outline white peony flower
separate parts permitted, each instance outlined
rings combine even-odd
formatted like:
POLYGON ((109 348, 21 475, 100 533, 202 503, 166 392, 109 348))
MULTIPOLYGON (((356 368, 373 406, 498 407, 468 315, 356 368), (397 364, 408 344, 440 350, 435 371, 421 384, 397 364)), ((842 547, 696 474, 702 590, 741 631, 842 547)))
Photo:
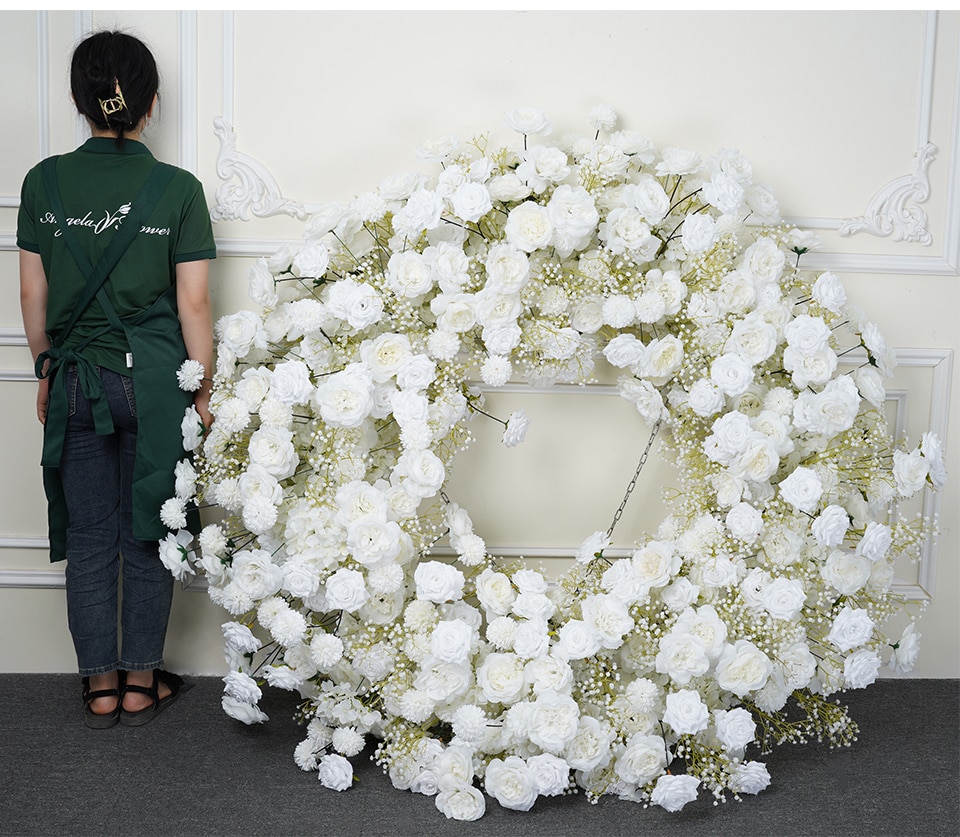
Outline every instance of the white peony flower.
POLYGON ((503 807, 519 811, 529 811, 538 797, 538 789, 536 779, 522 759, 516 756, 509 756, 505 759, 494 758, 487 767, 484 779, 484 785, 487 793, 495 798, 503 807))

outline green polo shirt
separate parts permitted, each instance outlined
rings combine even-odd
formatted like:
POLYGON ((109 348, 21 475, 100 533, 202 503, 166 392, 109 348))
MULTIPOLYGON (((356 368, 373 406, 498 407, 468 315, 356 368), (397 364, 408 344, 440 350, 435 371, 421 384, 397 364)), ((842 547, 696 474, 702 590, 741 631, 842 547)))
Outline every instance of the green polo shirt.
MULTIPOLYGON (((165 193, 106 282, 106 292, 121 319, 146 309, 175 282, 175 267, 178 263, 215 258, 216 252, 210 219, 201 183, 187 171, 178 169, 165 193)), ((67 221, 92 264, 96 264, 123 220, 157 160, 141 142, 126 140, 120 150, 112 138, 93 137, 75 151, 58 157, 57 176, 67 221)), ((66 324, 86 282, 58 231, 38 165, 29 171, 23 182, 18 220, 17 246, 40 255, 49 287, 46 317, 46 332, 54 337, 66 324)), ((93 340, 83 353, 94 363, 127 375, 126 354, 129 349, 124 333, 111 330, 93 340)), ((93 301, 65 340, 64 347, 77 345, 109 324, 97 300, 93 301)))

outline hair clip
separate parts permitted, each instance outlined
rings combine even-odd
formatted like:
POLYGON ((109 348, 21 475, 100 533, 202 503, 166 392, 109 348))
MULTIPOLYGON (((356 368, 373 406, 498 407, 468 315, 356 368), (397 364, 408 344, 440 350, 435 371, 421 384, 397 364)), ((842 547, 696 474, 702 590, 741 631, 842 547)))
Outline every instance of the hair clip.
POLYGON ((118 82, 115 82, 116 86, 116 96, 108 99, 98 99, 105 121, 109 123, 109 117, 114 114, 126 108, 126 104, 118 82))

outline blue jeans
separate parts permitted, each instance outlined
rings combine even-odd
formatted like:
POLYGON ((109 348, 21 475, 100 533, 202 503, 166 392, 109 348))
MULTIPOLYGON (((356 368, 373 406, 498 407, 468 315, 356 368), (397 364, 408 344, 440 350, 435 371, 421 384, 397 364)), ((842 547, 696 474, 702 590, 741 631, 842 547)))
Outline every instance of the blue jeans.
POLYGON ((116 431, 103 437, 95 432, 91 408, 79 385, 75 366, 63 371, 68 377, 69 416, 60 467, 60 474, 69 514, 67 537, 66 593, 69 627, 77 654, 79 673, 85 676, 100 674, 118 669, 143 671, 161 667, 163 647, 172 599, 173 577, 160 561, 158 542, 137 540, 132 535, 132 477, 138 424, 132 379, 103 367, 99 369, 116 431), (118 649, 118 582, 122 575, 120 617, 122 656, 118 649))

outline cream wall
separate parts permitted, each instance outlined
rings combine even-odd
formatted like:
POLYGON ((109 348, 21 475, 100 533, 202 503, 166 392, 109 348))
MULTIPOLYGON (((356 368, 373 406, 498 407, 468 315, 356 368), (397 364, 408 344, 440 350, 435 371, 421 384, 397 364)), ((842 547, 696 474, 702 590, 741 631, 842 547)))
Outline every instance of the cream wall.
MULTIPOLYGON (((899 587, 926 612, 921 625, 925 645, 915 676, 960 678, 960 545, 958 531, 957 349, 960 344, 960 142, 960 12, 779 13, 551 12, 428 13, 1 12, 0 36, 5 126, 0 172, 0 436, 0 671, 72 671, 75 664, 65 624, 61 568, 47 561, 32 373, 19 318, 15 234, 19 187, 24 172, 44 155, 71 150, 85 136, 68 103, 66 69, 73 43, 90 29, 123 27, 151 43, 163 71, 161 118, 146 137, 157 156, 195 171, 206 186, 221 254, 211 273, 217 315, 245 306, 246 271, 252 258, 300 237, 304 216, 322 202, 348 200, 395 172, 418 167, 413 150, 423 140, 449 133, 465 138, 487 131, 508 142, 502 114, 520 104, 544 107, 558 134, 587 131, 586 113, 595 103, 609 103, 621 114, 622 126, 644 132, 659 146, 676 145, 708 154, 735 145, 752 160, 756 177, 774 187, 786 216, 818 231, 825 248, 805 264, 842 273, 850 298, 869 312, 901 359, 888 404, 893 428, 915 440, 930 426, 944 437, 951 480, 941 494, 924 498, 923 511, 940 514, 940 535, 915 566, 899 567, 899 587)), ((507 410, 522 403, 537 429, 521 447, 507 451, 483 436, 457 467, 451 488, 470 509, 492 552, 547 559, 557 566, 590 531, 607 526, 642 447, 628 410, 602 387, 583 393, 530 394, 521 388, 492 396, 507 410)), ((200 590, 178 590, 167 653, 169 667, 195 673, 220 673, 219 612, 200 590)), ((672 474, 662 463, 648 468, 616 534, 619 545, 658 521, 659 488, 672 474)))

